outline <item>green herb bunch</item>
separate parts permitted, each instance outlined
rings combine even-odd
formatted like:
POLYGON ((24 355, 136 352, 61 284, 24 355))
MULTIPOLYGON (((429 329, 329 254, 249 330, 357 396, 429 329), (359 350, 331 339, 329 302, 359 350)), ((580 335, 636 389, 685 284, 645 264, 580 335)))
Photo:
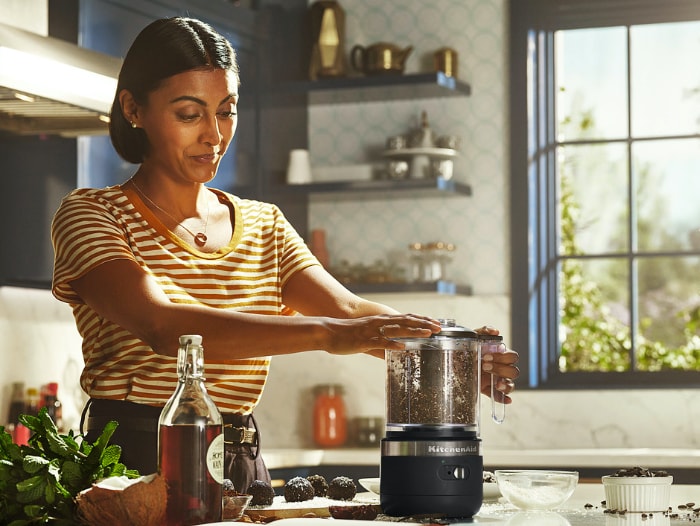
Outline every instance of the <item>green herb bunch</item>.
POLYGON ((0 425, 0 524, 10 526, 22 526, 38 524, 52 524, 62 526, 79 524, 76 514, 75 496, 99 480, 113 476, 126 476, 133 479, 139 476, 137 471, 128 469, 120 461, 121 447, 108 443, 118 425, 115 420, 108 423, 97 440, 92 445, 71 430, 67 435, 59 433, 46 408, 42 408, 37 416, 21 415, 20 420, 32 433, 27 445, 19 446, 13 443, 11 435, 0 425))

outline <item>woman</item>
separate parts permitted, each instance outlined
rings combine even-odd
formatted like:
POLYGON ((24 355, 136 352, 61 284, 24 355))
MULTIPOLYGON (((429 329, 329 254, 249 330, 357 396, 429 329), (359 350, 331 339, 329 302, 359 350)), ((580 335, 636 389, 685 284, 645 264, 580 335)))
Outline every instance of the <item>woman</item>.
MULTIPOLYGON (((236 130, 239 76, 235 54, 229 42, 207 25, 194 19, 172 18, 152 22, 135 39, 124 60, 111 113, 110 134, 115 149, 126 161, 140 165, 131 179, 122 185, 101 189, 77 189, 67 196, 53 219, 52 236, 56 253, 53 292, 58 299, 70 303, 83 340, 84 368, 80 384, 90 397, 87 439, 91 440, 111 418, 121 423, 112 440, 123 447, 123 463, 146 474, 157 470, 157 420, 162 406, 174 390, 178 335, 201 334, 204 341, 208 390, 228 423, 237 429, 237 443, 227 449, 227 476, 239 490, 245 490, 253 479, 270 480, 259 451, 259 437, 251 414, 261 396, 272 356, 318 349, 335 354, 368 353, 383 357, 383 350, 403 348, 390 338, 425 337, 440 330, 438 322, 428 317, 398 313, 391 308, 356 297, 325 271, 275 205, 240 198, 204 185, 212 180, 236 130)), ((500 377, 501 399, 508 403, 516 375, 516 352, 491 357, 491 372, 500 377)))

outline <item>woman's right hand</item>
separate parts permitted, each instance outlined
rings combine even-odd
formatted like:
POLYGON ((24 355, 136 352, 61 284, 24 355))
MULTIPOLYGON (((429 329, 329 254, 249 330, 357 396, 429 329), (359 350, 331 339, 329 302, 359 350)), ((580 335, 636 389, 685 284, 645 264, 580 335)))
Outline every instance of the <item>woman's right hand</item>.
POLYGON ((425 338, 441 331, 441 327, 438 321, 429 317, 412 314, 382 314, 349 319, 325 318, 325 325, 329 332, 328 337, 328 342, 324 349, 329 353, 341 355, 359 353, 370 353, 374 355, 383 357, 385 349, 400 350, 404 348, 404 344, 394 339, 399 338, 425 338))

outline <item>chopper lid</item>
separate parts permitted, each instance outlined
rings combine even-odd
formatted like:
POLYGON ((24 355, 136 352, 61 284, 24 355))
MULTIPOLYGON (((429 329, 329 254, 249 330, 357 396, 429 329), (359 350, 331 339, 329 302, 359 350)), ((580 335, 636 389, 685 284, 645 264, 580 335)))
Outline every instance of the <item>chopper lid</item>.
POLYGON ((478 338, 482 340, 501 341, 503 340, 503 336, 499 334, 500 335, 486 334, 478 333, 478 338))
POLYGON ((428 337, 408 338, 396 338, 397 341, 410 341, 414 342, 419 341, 430 341, 450 339, 476 339, 481 336, 473 330, 456 324, 453 319, 439 319, 441 326, 441 332, 433 334, 428 337))
POLYGON ((454 338, 478 338, 480 335, 473 330, 462 326, 455 325, 453 326, 443 326, 440 332, 432 335, 431 338, 439 338, 443 337, 454 338))
POLYGON ((440 333, 431 335, 434 337, 444 337, 467 338, 475 338, 479 335, 473 330, 456 324, 455 320, 450 318, 439 318, 441 329, 440 333))

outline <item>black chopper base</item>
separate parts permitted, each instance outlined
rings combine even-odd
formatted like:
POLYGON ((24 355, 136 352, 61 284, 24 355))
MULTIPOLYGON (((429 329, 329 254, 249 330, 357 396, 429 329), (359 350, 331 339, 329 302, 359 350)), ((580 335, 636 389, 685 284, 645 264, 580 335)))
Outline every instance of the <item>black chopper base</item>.
POLYGON ((481 509, 482 498, 478 497, 464 496, 460 497, 458 503, 454 495, 442 496, 431 495, 427 496, 406 495, 398 496, 391 496, 381 495, 380 505, 384 514, 393 517, 430 516, 438 518, 471 518, 481 509))

